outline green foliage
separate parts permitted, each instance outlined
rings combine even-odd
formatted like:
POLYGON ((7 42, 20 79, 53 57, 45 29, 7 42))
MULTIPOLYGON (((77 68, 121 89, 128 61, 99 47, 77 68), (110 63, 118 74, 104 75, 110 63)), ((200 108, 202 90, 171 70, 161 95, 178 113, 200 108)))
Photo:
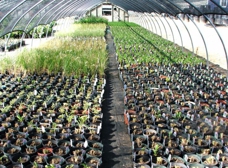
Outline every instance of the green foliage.
POLYGON ((57 31, 59 32, 55 33, 55 36, 60 37, 92 37, 104 37, 104 31, 106 27, 107 26, 103 23, 102 23, 92 24, 94 23, 88 24, 84 24, 76 23, 78 24, 74 24, 68 27, 68 31, 57 31))
POLYGON ((107 52, 105 49, 106 44, 103 39, 81 39, 79 40, 71 38, 58 38, 50 41, 46 44, 40 47, 32 50, 26 50, 20 54, 17 58, 16 63, 19 71, 26 73, 35 73, 40 74, 45 73, 52 74, 56 74, 60 72, 66 76, 78 76, 82 74, 89 74, 93 75, 96 74, 103 75, 105 70, 107 66, 107 52))
POLYGON ((182 112, 181 111, 177 111, 174 116, 176 119, 180 119, 182 116, 182 112))
POLYGON ((129 22, 125 22, 121 21, 119 22, 109 22, 108 25, 111 26, 124 26, 137 27, 141 27, 135 23, 129 22))
POLYGON ((18 120, 20 123, 24 121, 24 116, 20 116, 19 114, 16 116, 18 120))
POLYGON ((82 116, 78 117, 77 121, 76 121, 80 129, 84 128, 82 127, 87 127, 86 123, 88 118, 85 114, 84 116, 82 116))
POLYGON ((160 146, 157 144, 156 143, 153 149, 152 148, 154 156, 157 156, 158 154, 158 150, 159 152, 160 146))
POLYGON ((108 20, 106 18, 100 17, 91 16, 87 16, 82 18, 77 22, 80 23, 86 23, 90 24, 93 23, 91 24, 99 23, 103 23, 108 24, 108 20))
POLYGON ((45 165, 45 168, 55 168, 55 165, 53 164, 52 164, 45 165))
POLYGON ((48 36, 50 36, 53 28, 55 24, 54 20, 53 22, 49 23, 51 24, 43 25, 39 25, 31 30, 29 33, 30 36, 34 35, 32 36, 35 38, 40 38, 40 37, 42 38, 46 36, 46 32, 48 36))
POLYGON ((155 64, 153 63, 166 64, 182 64, 187 65, 185 64, 195 65, 201 63, 205 63, 205 61, 198 57, 192 57, 192 54, 189 52, 183 52, 181 48, 169 41, 164 39, 157 35, 152 33, 144 28, 141 27, 133 23, 123 22, 111 22, 109 23, 111 30, 112 34, 114 37, 115 44, 117 49, 116 51, 118 55, 119 62, 122 63, 124 62, 125 65, 148 63, 155 64))

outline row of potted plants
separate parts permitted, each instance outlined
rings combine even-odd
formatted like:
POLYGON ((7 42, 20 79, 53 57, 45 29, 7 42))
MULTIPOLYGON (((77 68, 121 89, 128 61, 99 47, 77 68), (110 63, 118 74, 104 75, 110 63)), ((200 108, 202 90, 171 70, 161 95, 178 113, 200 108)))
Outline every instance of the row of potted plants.
POLYGON ((4 52, 6 48, 8 50, 6 51, 11 51, 16 49, 20 47, 20 45, 24 46, 25 45, 25 41, 23 39, 22 43, 20 39, 14 39, 10 38, 8 42, 7 46, 5 46, 6 40, 7 39, 0 39, 0 52, 4 52))
POLYGON ((181 50, 172 46, 168 46, 169 53, 166 48, 169 42, 160 39, 151 33, 148 37, 148 32, 143 28, 135 26, 119 26, 111 25, 111 30, 114 37, 117 53, 117 59, 119 62, 119 68, 120 78, 123 82, 125 93, 124 101, 126 109, 124 113, 125 117, 125 122, 128 126, 128 130, 132 140, 133 160, 135 167, 209 167, 216 166, 225 167, 227 164, 227 133, 226 129, 227 123, 227 79, 210 67, 209 70, 201 59, 194 61, 195 58, 187 57, 185 53, 180 53, 183 55, 175 55, 175 52, 181 50), (125 41, 122 37, 127 34, 128 39, 125 41), (167 53, 170 57, 166 60, 167 53), (140 39, 138 41, 132 39, 140 39))
MULTIPOLYGON (((0 166, 5 167, 92 167, 99 167, 102 162, 102 156, 103 146, 101 142, 100 133, 102 126, 102 120, 103 116, 101 107, 106 81, 104 73, 107 58, 106 47, 103 37, 97 37, 90 38, 80 37, 59 37, 50 43, 46 43, 43 47, 29 51, 24 51, 15 61, 7 59, 2 61, 1 72, 0 77, 1 81, 0 86, 0 98, 1 102, 0 127, 1 136, 0 149, 0 166)), ((104 33, 105 26, 102 31, 104 33)))

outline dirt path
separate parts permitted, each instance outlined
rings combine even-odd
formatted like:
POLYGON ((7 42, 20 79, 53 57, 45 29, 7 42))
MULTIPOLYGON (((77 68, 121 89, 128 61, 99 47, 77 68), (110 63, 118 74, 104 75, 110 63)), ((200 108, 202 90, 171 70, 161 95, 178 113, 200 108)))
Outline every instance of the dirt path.
POLYGON ((103 163, 102 168, 133 168, 132 161, 132 153, 130 137, 127 132, 127 128, 124 122, 123 111, 124 113, 124 105, 123 101, 124 95, 123 90, 123 86, 119 78, 117 65, 115 49, 112 37, 110 31, 106 36, 107 44, 109 55, 108 65, 108 69, 106 73, 107 77, 107 83, 105 92, 104 96, 103 109, 102 107, 103 113, 103 123, 101 135, 102 135, 102 142, 104 146, 103 157, 102 156, 103 163))

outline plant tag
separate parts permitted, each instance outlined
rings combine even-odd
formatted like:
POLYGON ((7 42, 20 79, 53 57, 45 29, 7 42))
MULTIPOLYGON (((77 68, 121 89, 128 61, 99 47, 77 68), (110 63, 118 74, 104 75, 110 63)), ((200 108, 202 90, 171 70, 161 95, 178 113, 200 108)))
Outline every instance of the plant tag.
POLYGON ((102 127, 102 126, 101 122, 100 125, 98 127, 99 131, 98 134, 100 134, 100 131, 102 127))
POLYGON ((35 106, 33 104, 32 108, 33 112, 35 110, 35 106))
POLYGON ((136 156, 136 152, 134 152, 133 155, 133 159, 135 162, 136 156))
POLYGON ((130 129, 129 124, 127 130, 128 128, 128 134, 130 134, 130 129))
POLYGON ((216 160, 218 160, 219 162, 220 154, 218 151, 216 155, 216 160))
POLYGON ((223 117, 226 118, 227 114, 226 110, 223 114, 223 117))
POLYGON ((128 89, 127 88, 127 85, 125 83, 124 85, 124 90, 128 89))
POLYGON ((224 150, 227 154, 228 150, 228 147, 226 146, 224 146, 224 150))
MULTIPOLYGON (((155 121, 155 117, 152 113, 152 117, 151 115, 152 119, 153 123, 155 121)), ((158 128, 158 127, 157 126, 157 128, 158 128)))
POLYGON ((183 145, 181 143, 180 148, 180 150, 183 151, 184 149, 183 145))
POLYGON ((222 133, 220 133, 220 139, 223 140, 224 134, 222 133))
POLYGON ((162 117, 165 118, 166 114, 165 116, 165 113, 162 113, 162 117))
POLYGON ((165 146, 165 143, 166 139, 164 137, 162 145, 165 146))
POLYGON ((171 160, 171 154, 169 154, 168 158, 168 162, 172 161, 171 160))
POLYGON ((148 112, 150 109, 150 105, 147 109, 148 112))
POLYGON ((214 132, 214 136, 217 140, 218 138, 218 132, 214 132))
POLYGON ((198 125, 197 129, 197 132, 200 132, 200 127, 198 125))
POLYGON ((45 127, 43 126, 41 126, 41 130, 44 134, 45 132, 45 127))
POLYGON ((190 139, 190 134, 187 134, 188 142, 190 139))
POLYGON ((88 112, 87 116, 88 120, 90 119, 90 115, 89 110, 88 108, 88 112))
POLYGON ((99 103, 101 106, 101 98, 99 98, 99 103))
POLYGON ((77 94, 77 89, 75 87, 74 91, 74 94, 77 94))
POLYGON ((176 137, 177 136, 177 132, 175 131, 174 130, 173 136, 176 137))
POLYGON ((37 90, 34 90, 34 95, 36 96, 38 94, 37 90))
POLYGON ((70 140, 70 146, 72 147, 73 146, 73 142, 71 138, 70 140))
POLYGON ((64 127, 63 126, 62 124, 57 124, 56 126, 60 128, 64 127))
POLYGON ((102 89, 101 96, 102 99, 104 94, 104 89, 102 89))
POLYGON ((136 91, 135 93, 135 97, 137 97, 138 93, 136 91))
POLYGON ((132 148, 134 151, 134 141, 132 141, 132 148))
POLYGON ((24 167, 22 163, 19 165, 21 165, 20 168, 23 168, 24 167))
POLYGON ((194 121, 194 114, 192 114, 191 117, 191 121, 194 121))
POLYGON ((177 89, 180 90, 180 86, 178 85, 177 84, 177 89))
POLYGON ((133 142, 133 134, 130 134, 131 141, 133 142))
POLYGON ((173 133, 173 127, 171 127, 170 132, 173 133))
POLYGON ((97 134, 101 133, 100 132, 100 126, 98 126, 97 129, 97 134))
POLYGON ((182 100, 185 100, 185 97, 183 93, 182 96, 182 100))
POLYGON ((86 139, 84 143, 84 148, 87 148, 88 146, 88 141, 86 139))
POLYGON ((74 116, 74 121, 77 122, 77 115, 74 116))
POLYGON ((188 157, 185 153, 184 158, 184 159, 187 163, 188 161, 188 157))
POLYGON ((223 119, 221 119, 220 122, 221 125, 225 124, 224 123, 223 119))
POLYGON ((168 155, 169 154, 169 150, 170 149, 166 148, 165 153, 165 155, 168 155))
POLYGON ((156 130, 157 132, 158 134, 159 132, 159 128, 158 126, 156 130))
POLYGON ((190 114, 188 112, 186 117, 189 119, 190 119, 190 114))
POLYGON ((223 162, 220 162, 219 168, 223 168, 223 162))
POLYGON ((195 144, 195 137, 193 137, 192 143, 195 144))
POLYGON ((162 100, 164 97, 164 92, 161 92, 162 100))

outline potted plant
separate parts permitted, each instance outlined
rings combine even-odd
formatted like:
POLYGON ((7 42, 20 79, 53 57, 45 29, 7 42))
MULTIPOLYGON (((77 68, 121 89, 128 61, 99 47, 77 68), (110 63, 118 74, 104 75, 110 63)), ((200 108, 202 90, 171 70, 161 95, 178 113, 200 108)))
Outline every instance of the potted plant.
POLYGON ((52 157, 48 157, 47 162, 47 163, 55 166, 59 166, 64 165, 62 164, 66 161, 65 160, 63 157, 59 156, 50 156, 52 157))
POLYGON ((66 161, 67 165, 71 164, 75 165, 79 165, 79 164, 83 163, 83 159, 84 161, 83 157, 74 155, 75 156, 70 156, 66 158, 66 161))
POLYGON ((0 158, 0 164, 3 165, 7 166, 8 165, 11 163, 11 160, 10 160, 8 155, 2 155, 0 158))
POLYGON ((30 159, 30 156, 26 154, 19 154, 21 155, 16 155, 12 156, 12 162, 15 164, 19 164, 17 163, 21 164, 25 164, 24 165, 28 163, 29 163, 30 159))
POLYGON ((53 148, 47 147, 42 147, 44 148, 40 148, 37 150, 37 154, 40 156, 48 156, 52 154, 53 152, 53 148))

